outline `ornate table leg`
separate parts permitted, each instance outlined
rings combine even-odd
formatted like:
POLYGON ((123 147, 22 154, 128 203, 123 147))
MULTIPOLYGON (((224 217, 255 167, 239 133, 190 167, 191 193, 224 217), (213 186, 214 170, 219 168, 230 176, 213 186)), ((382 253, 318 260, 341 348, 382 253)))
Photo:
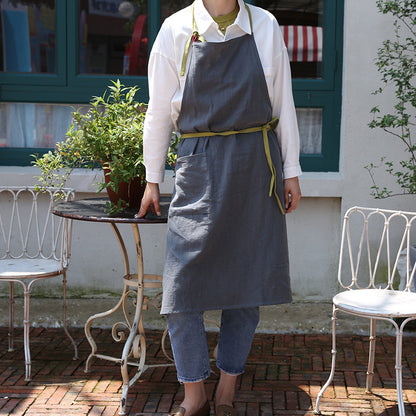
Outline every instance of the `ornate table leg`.
POLYGON ((130 333, 123 349, 121 364, 121 371, 123 382, 122 394, 120 404, 120 415, 125 415, 128 390, 131 385, 136 381, 147 367, 145 364, 146 350, 146 344, 142 318, 144 287, 143 255, 140 234, 137 224, 132 224, 132 227, 134 236, 137 262, 137 279, 133 279, 136 276, 126 275, 124 279, 126 285, 136 286, 137 295, 134 319, 130 329, 130 333), (139 359, 138 371, 133 378, 129 381, 128 368, 128 360, 132 354, 134 358, 139 359))
MULTIPOLYGON (((128 295, 128 286, 124 285, 123 292, 119 301, 114 307, 107 311, 93 315, 87 321, 85 325, 85 331, 86 337, 91 347, 91 352, 86 361, 85 372, 89 372, 91 366, 91 362, 94 357, 105 359, 118 362, 120 360, 106 355, 97 354, 97 346, 91 334, 91 324, 97 319, 111 315, 120 309, 123 305, 128 295)), ((125 276, 130 274, 130 266, 127 251, 121 235, 116 225, 111 222, 111 226, 119 243, 123 259, 125 276)), ((118 328, 122 325, 125 329, 129 329, 129 325, 123 322, 117 322, 112 329, 112 335, 115 340, 119 342, 125 338, 124 331, 118 332, 118 328)), ((128 317, 124 312, 125 318, 128 323, 128 317)), ((122 311, 126 312, 126 308, 124 306, 122 311)))
POLYGON ((134 319, 130 327, 130 333, 123 349, 121 364, 121 369, 123 384, 120 406, 120 415, 125 415, 128 390, 139 378, 143 372, 150 368, 172 366, 174 365, 173 360, 166 352, 165 347, 165 334, 162 340, 162 348, 165 356, 171 362, 167 363, 146 365, 146 343, 142 315, 142 311, 147 308, 147 301, 145 304, 144 288, 162 288, 162 276, 148 274, 144 274, 143 263, 143 255, 140 235, 137 223, 133 223, 132 226, 134 236, 137 262, 137 275, 133 274, 126 275, 124 278, 125 284, 131 287, 135 287, 137 293, 135 314, 134 319), (128 365, 133 365, 138 367, 136 374, 130 379, 128 373, 128 365), (129 357, 133 357, 136 361, 130 362, 129 357))
POLYGON ((112 227, 120 246, 123 258, 125 273, 123 277, 124 288, 119 302, 111 309, 107 311, 93 315, 87 321, 85 327, 85 333, 92 350, 86 362, 85 372, 89 372, 91 365, 91 361, 93 357, 109 360, 120 364, 123 384, 120 405, 120 415, 125 415, 126 411, 127 397, 129 389, 141 375, 144 371, 150 367, 164 367, 173 365, 172 360, 165 351, 164 343, 165 339, 162 340, 162 348, 170 362, 165 364, 156 364, 148 365, 145 363, 146 359, 146 344, 145 335, 142 318, 142 312, 147 306, 144 295, 144 288, 161 288, 162 277, 157 275, 144 274, 143 265, 143 257, 140 234, 137 224, 133 223, 132 226, 134 236, 137 262, 137 274, 131 274, 127 251, 121 235, 116 225, 111 223, 112 227), (97 346, 91 334, 91 323, 98 318, 109 316, 119 310, 121 307, 124 315, 125 322, 118 322, 113 325, 112 330, 112 336, 115 341, 120 342, 125 340, 121 358, 100 354, 97 353, 97 346), (134 296, 134 317, 132 321, 127 308, 128 297, 133 294, 134 296), (137 373, 130 379, 128 372, 128 365, 137 366, 137 373))

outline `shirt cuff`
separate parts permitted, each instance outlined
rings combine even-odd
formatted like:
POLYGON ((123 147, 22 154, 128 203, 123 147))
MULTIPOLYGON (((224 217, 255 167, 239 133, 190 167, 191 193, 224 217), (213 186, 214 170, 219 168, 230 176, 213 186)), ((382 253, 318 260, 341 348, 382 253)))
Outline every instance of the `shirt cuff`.
POLYGON ((146 178, 147 182, 156 183, 162 183, 164 180, 165 172, 164 170, 161 172, 146 172, 146 178))
POLYGON ((294 165, 296 166, 285 167, 283 171, 284 180, 285 179, 287 179, 300 176, 302 173, 300 165, 294 165))

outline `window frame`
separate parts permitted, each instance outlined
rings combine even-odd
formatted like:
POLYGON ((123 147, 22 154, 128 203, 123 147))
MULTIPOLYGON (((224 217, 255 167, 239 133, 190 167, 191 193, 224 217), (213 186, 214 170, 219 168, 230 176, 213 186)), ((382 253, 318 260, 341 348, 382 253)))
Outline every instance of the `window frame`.
POLYGON ((0 72, 0 83, 2 87, 0 98, 3 101, 17 101, 14 99, 6 99, 9 95, 8 92, 14 89, 9 87, 13 85, 21 86, 27 89, 30 86, 37 85, 41 87, 46 86, 64 86, 66 81, 66 67, 65 46, 67 41, 66 36, 66 17, 65 19, 66 6, 65 2, 56 1, 55 7, 56 25, 56 73, 54 74, 11 73, 6 73, 0 72))
MULTIPOLYGON (((56 0, 56 43, 56 74, 0 73, 0 100, 4 102, 22 102, 79 104, 88 103, 91 97, 103 91, 115 77, 110 75, 84 75, 78 73, 79 61, 78 49, 79 41, 78 19, 79 13, 79 3, 72 0, 56 0)), ((322 79, 292 79, 295 106, 299 108, 322 108, 322 150, 320 154, 300 154, 300 160, 303 172, 335 172, 339 170, 340 130, 341 108, 343 28, 344 0, 324 0, 324 39, 323 74, 322 79)), ((37 148, 0 148, 0 166, 26 166, 31 164, 33 153, 41 154, 51 149, 37 148)), ((161 0, 148 0, 148 11, 149 51, 153 44, 160 26, 161 0)), ((140 88, 138 100, 148 101, 147 76, 116 76, 126 85, 136 85, 140 88)), ((255 0, 246 0, 250 4, 255 4, 255 0)))

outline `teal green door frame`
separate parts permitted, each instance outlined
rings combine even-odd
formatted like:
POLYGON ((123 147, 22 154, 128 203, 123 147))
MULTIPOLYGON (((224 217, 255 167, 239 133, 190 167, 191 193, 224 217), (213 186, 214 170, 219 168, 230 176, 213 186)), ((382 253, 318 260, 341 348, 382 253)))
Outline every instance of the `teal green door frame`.
MULTIPOLYGON (((57 32, 56 43, 57 74, 14 74, 0 73, 0 101, 46 103, 87 103, 92 96, 102 93, 109 84, 111 79, 118 78, 126 85, 138 85, 140 89, 138 99, 144 102, 148 101, 147 77, 135 76, 83 75, 79 74, 79 56, 78 52, 79 38, 78 18, 79 14, 78 2, 73 0, 58 0, 56 4, 57 32)), ((295 103, 298 108, 322 108, 322 151, 318 154, 301 154, 301 163, 303 171, 338 171, 339 165, 342 74, 343 22, 344 0, 325 0, 324 53, 323 79, 293 79, 293 87, 295 103)), ((7 148, 0 148, 0 165, 12 165, 25 166, 30 164, 33 153, 42 153, 48 149, 7 148)), ((161 11, 160 0, 148 0, 148 26, 149 50, 153 44, 159 30, 161 11)), ((255 4, 255 0, 248 0, 247 3, 255 4)))

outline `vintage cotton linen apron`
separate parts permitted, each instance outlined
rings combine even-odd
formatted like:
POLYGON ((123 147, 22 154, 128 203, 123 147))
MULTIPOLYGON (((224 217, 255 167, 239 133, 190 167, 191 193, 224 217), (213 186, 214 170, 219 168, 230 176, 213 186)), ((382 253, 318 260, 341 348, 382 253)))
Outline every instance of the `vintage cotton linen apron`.
POLYGON ((247 307, 291 302, 291 295, 285 218, 277 200, 284 201, 281 156, 277 138, 272 125, 273 115, 265 78, 253 34, 218 43, 196 41, 195 31, 189 57, 190 61, 178 123, 179 131, 186 137, 180 142, 176 167, 174 193, 169 211, 166 259, 163 278, 163 296, 161 314, 247 307), (276 196, 271 195, 271 162, 276 169, 276 196), (271 159, 269 164, 266 155, 267 145, 271 159))

